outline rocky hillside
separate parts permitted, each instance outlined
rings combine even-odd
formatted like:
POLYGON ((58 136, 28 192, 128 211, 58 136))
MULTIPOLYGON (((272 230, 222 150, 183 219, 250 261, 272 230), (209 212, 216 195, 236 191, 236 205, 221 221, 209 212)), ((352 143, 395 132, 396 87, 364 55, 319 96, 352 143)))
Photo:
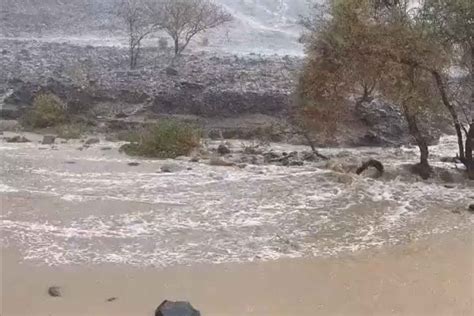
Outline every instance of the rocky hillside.
MULTIPOLYGON (((99 45, 126 45, 127 41, 124 26, 114 13, 120 0, 3 0, 0 9, 0 34, 4 37, 16 37, 39 38, 51 41, 69 41, 99 45)), ((218 0, 234 17, 234 21, 202 36, 190 47, 195 50, 203 50, 216 52, 281 54, 302 55, 302 47, 298 42, 300 30, 297 24, 298 17, 305 12, 307 0, 218 0), (204 47, 199 44, 204 36, 209 40, 209 44, 204 47)), ((148 45, 156 46, 156 38, 164 35, 157 34, 155 38, 149 41, 148 45)))
MULTIPOLYGON (((70 110, 76 113, 89 113, 103 121, 113 129, 122 128, 164 116, 172 116, 196 122, 211 134, 232 138, 244 138, 265 137, 270 140, 300 143, 305 140, 287 123, 292 101, 292 95, 303 60, 295 57, 249 55, 245 57, 234 55, 220 55, 201 52, 174 60, 169 52, 150 48, 144 51, 141 69, 134 71, 128 70, 127 49, 109 47, 78 46, 58 43, 11 40, 3 40, 0 55, 0 94, 1 117, 11 119, 18 119, 32 103, 34 96, 41 91, 52 92, 67 101, 70 110)), ((313 135, 319 145, 371 146, 398 145, 408 143, 410 139, 403 119, 395 106, 383 102, 375 101, 358 107, 348 105, 346 117, 337 123, 337 129, 330 138, 323 135, 313 135)), ((433 130, 430 134, 435 142, 439 133, 433 130)))

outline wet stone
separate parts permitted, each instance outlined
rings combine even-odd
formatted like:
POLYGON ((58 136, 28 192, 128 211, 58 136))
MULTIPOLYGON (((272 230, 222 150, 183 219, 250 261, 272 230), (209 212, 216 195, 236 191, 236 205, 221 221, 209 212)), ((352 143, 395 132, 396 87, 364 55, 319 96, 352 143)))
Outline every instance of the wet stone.
POLYGON ((51 286, 50 288, 49 286, 48 292, 49 296, 54 297, 60 297, 62 296, 60 287, 56 286, 51 286))
POLYGON ((42 144, 45 145, 51 145, 55 143, 56 136, 52 135, 44 135, 43 137, 42 144))
POLYGON ((155 311, 155 316, 201 316, 200 312, 193 307, 189 302, 174 302, 165 300, 155 311))
POLYGON ((98 138, 90 138, 84 143, 87 145, 97 144, 100 143, 100 139, 98 138))
POLYGON ((226 145, 222 144, 220 146, 219 144, 217 151, 220 155, 224 155, 232 153, 231 152, 230 150, 226 145))

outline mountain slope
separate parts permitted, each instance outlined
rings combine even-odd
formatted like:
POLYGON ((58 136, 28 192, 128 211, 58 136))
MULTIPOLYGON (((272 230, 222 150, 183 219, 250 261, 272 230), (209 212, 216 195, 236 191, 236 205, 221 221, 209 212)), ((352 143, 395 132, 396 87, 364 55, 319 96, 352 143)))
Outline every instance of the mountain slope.
MULTIPOLYGON (((100 38, 102 43, 105 37, 111 42, 118 41, 125 44, 123 27, 112 12, 120 0, 2 0, 0 7, 0 29, 2 37, 34 37, 46 39, 51 38, 100 38)), ((300 29, 297 23, 299 15, 304 13, 306 6, 306 0, 215 0, 226 8, 235 17, 233 22, 201 36, 209 39, 210 46, 205 48, 201 47, 195 43, 192 47, 196 49, 203 49, 239 53, 259 53, 302 54, 302 48, 298 41, 300 29)))

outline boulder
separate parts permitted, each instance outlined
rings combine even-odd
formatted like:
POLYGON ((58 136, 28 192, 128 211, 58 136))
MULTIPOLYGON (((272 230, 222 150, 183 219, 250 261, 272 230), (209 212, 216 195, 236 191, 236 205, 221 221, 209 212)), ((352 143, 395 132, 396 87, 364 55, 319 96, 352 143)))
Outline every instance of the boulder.
POLYGON ((201 316, 200 312, 193 307, 189 302, 174 302, 165 300, 155 311, 155 316, 201 316))
POLYGON ((474 204, 470 204, 468 208, 469 212, 473 214, 474 214, 474 204))
POLYGON ((224 144, 220 144, 217 149, 217 151, 220 155, 224 155, 229 154, 231 153, 230 149, 225 145, 224 144))
POLYGON ((44 135, 43 137, 42 144, 45 145, 51 145, 55 143, 56 136, 52 135, 44 135))

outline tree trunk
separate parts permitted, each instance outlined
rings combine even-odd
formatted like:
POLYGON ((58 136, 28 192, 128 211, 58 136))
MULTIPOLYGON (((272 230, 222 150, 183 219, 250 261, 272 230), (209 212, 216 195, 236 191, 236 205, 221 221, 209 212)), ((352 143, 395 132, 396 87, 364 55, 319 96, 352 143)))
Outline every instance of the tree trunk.
POLYGON ((134 48, 132 42, 130 45, 129 59, 130 57, 130 69, 133 69, 134 67, 134 48))
POLYGON ((180 51, 179 46, 179 39, 176 37, 174 40, 175 56, 179 55, 180 51))
POLYGON ((421 176, 425 180, 429 178, 431 174, 431 168, 428 161, 429 157, 429 151, 427 143, 420 130, 418 126, 416 116, 411 113, 405 104, 403 107, 404 112, 408 125, 410 133, 414 138, 420 151, 420 163, 413 167, 413 172, 421 176))
POLYGON ((468 133, 466 138, 465 149, 465 157, 463 162, 467 169, 469 179, 474 180, 474 161, 473 157, 474 137, 474 122, 471 122, 470 124, 468 133))
POLYGON ((461 160, 464 158, 464 149, 463 138, 462 127, 455 108, 454 107, 449 100, 442 78, 439 72, 435 71, 432 71, 432 74, 435 80, 442 99, 444 105, 449 112, 453 120, 453 124, 455 129, 458 140, 459 156, 461 160))

